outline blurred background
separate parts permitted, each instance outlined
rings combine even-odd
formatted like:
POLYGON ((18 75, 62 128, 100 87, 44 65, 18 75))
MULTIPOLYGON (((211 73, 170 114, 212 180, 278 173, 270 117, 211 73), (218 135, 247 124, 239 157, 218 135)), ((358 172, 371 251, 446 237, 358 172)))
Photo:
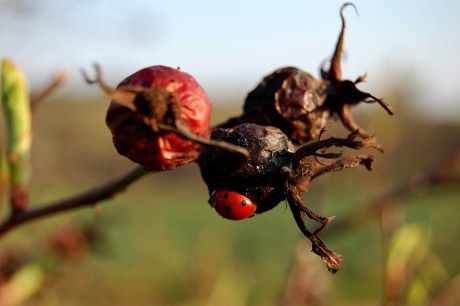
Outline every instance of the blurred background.
MULTIPOLYGON (((236 222, 223 220, 207 204, 208 194, 195 163, 169 172, 152 174, 131 186, 125 193, 95 210, 86 209, 41 220, 18 228, 0 241, 0 302, 8 294, 24 295, 20 305, 397 305, 458 305, 460 281, 460 222, 457 218, 460 200, 460 88, 459 83, 460 59, 460 2, 456 1, 355 1, 359 16, 350 7, 344 12, 347 22, 343 76, 353 80, 367 71, 367 81, 360 88, 388 101, 398 113, 391 118, 376 105, 361 105, 354 110, 356 120, 368 131, 375 132, 386 153, 371 152, 377 159, 373 172, 362 169, 349 170, 323 177, 314 183, 303 201, 319 214, 337 216, 322 236, 331 250, 344 255, 343 270, 332 276, 319 258, 310 252, 310 243, 301 234, 284 202, 271 211, 246 221, 236 222)), ((93 73, 92 63, 100 63, 107 83, 114 85, 140 68, 158 64, 176 67, 193 75, 209 94, 214 104, 212 120, 215 124, 240 113, 245 96, 265 75, 282 66, 297 66, 317 76, 321 64, 331 57, 340 29, 340 1, 92 1, 0 0, 0 56, 12 59, 26 74, 33 93, 50 83, 57 71, 66 71, 68 80, 40 109, 34 122, 32 202, 37 205, 84 190, 131 168, 133 163, 116 154, 104 121, 108 101, 96 86, 87 85, 81 76, 80 69, 93 73)), ((324 137, 334 135, 343 136, 348 132, 333 124, 324 137)))

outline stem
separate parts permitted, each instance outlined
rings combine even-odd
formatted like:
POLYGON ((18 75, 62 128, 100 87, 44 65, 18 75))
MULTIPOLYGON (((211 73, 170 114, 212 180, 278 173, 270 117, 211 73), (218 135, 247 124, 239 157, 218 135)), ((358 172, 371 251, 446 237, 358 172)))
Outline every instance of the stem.
POLYGON ((6 203, 8 195, 9 195, 9 175, 8 162, 6 157, 5 148, 4 149, 3 143, 1 143, 0 152, 0 211, 5 203, 6 203))
POLYGON ((215 147, 224 150, 237 153, 241 155, 245 159, 240 163, 245 164, 250 160, 250 155, 248 150, 242 147, 224 141, 220 141, 212 139, 206 139, 201 137, 194 134, 189 131, 178 122, 175 122, 176 127, 168 126, 161 123, 160 128, 165 130, 172 131, 184 138, 197 143, 205 147, 215 147))
POLYGON ((30 102, 33 116, 36 113, 37 109, 41 103, 45 100, 51 95, 65 82, 67 78, 67 74, 63 71, 57 72, 51 83, 44 88, 38 93, 37 94, 32 96, 30 102))
POLYGON ((139 166, 120 176, 80 193, 55 201, 39 205, 38 207, 20 211, 13 215, 7 220, 0 224, 0 237, 13 228, 19 225, 41 217, 81 207, 94 205, 99 202, 111 198, 124 189, 129 185, 149 172, 148 172, 139 166))

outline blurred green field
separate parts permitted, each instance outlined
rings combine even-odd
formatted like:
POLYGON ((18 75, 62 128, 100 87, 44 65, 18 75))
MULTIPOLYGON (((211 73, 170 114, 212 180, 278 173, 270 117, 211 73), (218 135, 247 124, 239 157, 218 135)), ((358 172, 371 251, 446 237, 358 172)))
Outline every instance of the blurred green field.
MULTIPOLYGON (((44 284, 39 293, 23 305, 283 305, 295 291, 301 296, 308 289, 313 292, 300 305, 379 305, 383 299, 385 264, 389 237, 382 235, 382 227, 394 222, 395 228, 417 223, 424 233, 423 244, 428 248, 427 255, 417 262, 417 269, 411 277, 421 277, 427 289, 418 295, 432 295, 460 273, 460 255, 459 186, 448 185, 428 190, 421 187, 394 201, 388 219, 360 220, 356 228, 339 232, 334 229, 334 221, 326 230, 325 241, 331 250, 344 255, 343 269, 333 276, 329 273, 319 257, 310 252, 310 242, 302 236, 285 204, 281 203, 276 209, 248 220, 237 222, 224 220, 209 207, 207 190, 194 163, 173 171, 152 174, 136 183, 112 201, 101 204, 99 213, 87 208, 37 221, 14 230, 0 242, 0 249, 19 249, 47 271, 44 284), (52 254, 47 243, 48 237, 69 223, 95 227, 100 237, 95 247, 82 258, 71 260, 59 258, 52 254), (303 278, 294 273, 300 266, 303 278)), ((315 182, 304 200, 315 211, 323 215, 336 215, 337 221, 362 208, 392 188, 431 168, 460 138, 460 129, 457 123, 431 121, 424 117, 416 117, 411 109, 400 105, 398 115, 393 118, 387 117, 380 109, 364 106, 359 118, 367 129, 379 131, 378 136, 387 153, 371 152, 378 158, 373 172, 362 169, 348 170, 326 176, 315 182)), ((90 101, 73 101, 59 95, 41 107, 35 122, 33 161, 34 178, 31 187, 32 203, 41 203, 81 191, 131 168, 131 162, 118 155, 112 147, 109 131, 104 126, 105 99, 90 101)), ((219 122, 230 114, 238 114, 239 104, 231 106, 216 104, 213 114, 213 122, 219 122)), ((327 134, 345 135, 343 130, 331 128, 327 134)))

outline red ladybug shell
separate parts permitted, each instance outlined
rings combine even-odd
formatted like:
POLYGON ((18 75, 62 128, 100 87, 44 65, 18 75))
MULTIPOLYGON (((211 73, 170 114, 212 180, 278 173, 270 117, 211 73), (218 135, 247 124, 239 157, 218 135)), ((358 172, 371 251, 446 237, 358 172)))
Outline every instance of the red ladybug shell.
POLYGON ((212 205, 216 210, 218 214, 227 219, 232 220, 242 220, 247 218, 253 216, 256 209, 256 205, 252 201, 246 197, 236 192, 227 190, 218 190, 214 191, 211 197, 212 205))

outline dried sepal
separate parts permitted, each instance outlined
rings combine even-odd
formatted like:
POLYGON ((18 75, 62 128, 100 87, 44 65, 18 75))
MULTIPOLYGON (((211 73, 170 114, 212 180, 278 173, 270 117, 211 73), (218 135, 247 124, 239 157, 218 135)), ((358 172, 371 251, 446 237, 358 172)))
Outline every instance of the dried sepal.
POLYGON ((341 147, 343 146, 355 149, 360 149, 367 146, 374 147, 374 143, 355 140, 357 133, 352 133, 346 138, 330 138, 306 145, 295 152, 291 160, 291 168, 284 167, 282 170, 284 176, 288 178, 286 181, 286 197, 290 208, 296 223, 301 231, 312 243, 312 251, 323 259, 329 270, 333 273, 337 272, 340 268, 342 260, 342 256, 329 250, 318 235, 335 217, 324 217, 314 212, 302 203, 304 193, 307 192, 312 181, 321 175, 342 170, 348 168, 353 168, 363 165, 367 170, 371 170, 374 159, 372 156, 362 155, 356 155, 341 157, 342 153, 317 153, 318 150, 325 149, 335 146, 341 147), (305 222, 307 217, 320 223, 320 227, 312 231, 308 229, 305 222), (325 162, 319 162, 317 158, 319 156, 325 158, 325 162))
POLYGON ((312 242, 312 252, 313 252, 322 258, 330 272, 335 273, 339 271, 343 256, 335 253, 328 249, 322 240, 317 235, 332 219, 334 217, 324 218, 315 214, 302 203, 303 192, 294 186, 290 185, 289 184, 287 192, 287 199, 295 221, 301 232, 312 242), (322 222, 322 226, 314 232, 310 231, 305 224, 306 217, 322 222))
POLYGON ((347 6, 352 6, 355 10, 356 14, 359 15, 356 6, 351 3, 346 3, 341 6, 340 15, 342 22, 342 26, 330 65, 329 71, 326 71, 324 67, 321 68, 321 74, 324 79, 330 82, 328 102, 326 102, 332 110, 335 110, 338 116, 346 128, 347 128, 351 131, 358 131, 359 136, 366 138, 370 137, 370 135, 362 129, 359 126, 352 117, 350 111, 351 106, 355 105, 361 102, 370 103, 377 102, 388 114, 392 115, 396 112, 391 106, 382 99, 377 98, 371 94, 360 90, 356 86, 357 84, 365 81, 367 73, 358 77, 355 81, 346 80, 342 80, 341 61, 341 56, 343 52, 344 38, 346 22, 343 12, 347 6))
POLYGON ((343 4, 340 10, 340 15, 342 23, 342 27, 336 45, 331 62, 329 71, 323 74, 328 77, 329 80, 335 80, 337 81, 341 79, 342 73, 341 68, 343 48, 344 43, 344 39, 346 24, 346 20, 343 14, 344 10, 347 6, 352 6, 355 10, 356 14, 359 15, 356 6, 352 3, 348 2, 343 4))
POLYGON ((334 171, 340 171, 347 168, 354 168, 360 165, 364 165, 370 171, 374 159, 369 156, 360 156, 356 155, 337 159, 327 164, 319 164, 315 159, 311 157, 301 160, 300 164, 292 172, 286 186, 286 194, 288 203, 296 223, 300 230, 312 243, 312 251, 319 256, 320 256, 327 266, 329 271, 333 273, 339 271, 342 260, 342 256, 329 250, 324 243, 317 235, 335 218, 333 217, 324 217, 317 214, 304 205, 302 201, 303 195, 308 189, 311 182, 318 176, 334 171), (308 230, 305 221, 307 217, 320 223, 320 227, 313 231, 308 230))
POLYGON ((382 152, 382 148, 374 137, 369 137, 365 139, 358 140, 356 139, 359 134, 358 130, 350 134, 345 138, 331 137, 323 140, 319 140, 315 142, 310 143, 299 148, 294 154, 292 158, 293 163, 298 162, 299 160, 308 156, 316 156, 328 158, 336 158, 341 156, 341 153, 330 153, 318 152, 318 151, 327 149, 333 147, 345 147, 357 150, 365 148, 369 148, 378 150, 382 152))

